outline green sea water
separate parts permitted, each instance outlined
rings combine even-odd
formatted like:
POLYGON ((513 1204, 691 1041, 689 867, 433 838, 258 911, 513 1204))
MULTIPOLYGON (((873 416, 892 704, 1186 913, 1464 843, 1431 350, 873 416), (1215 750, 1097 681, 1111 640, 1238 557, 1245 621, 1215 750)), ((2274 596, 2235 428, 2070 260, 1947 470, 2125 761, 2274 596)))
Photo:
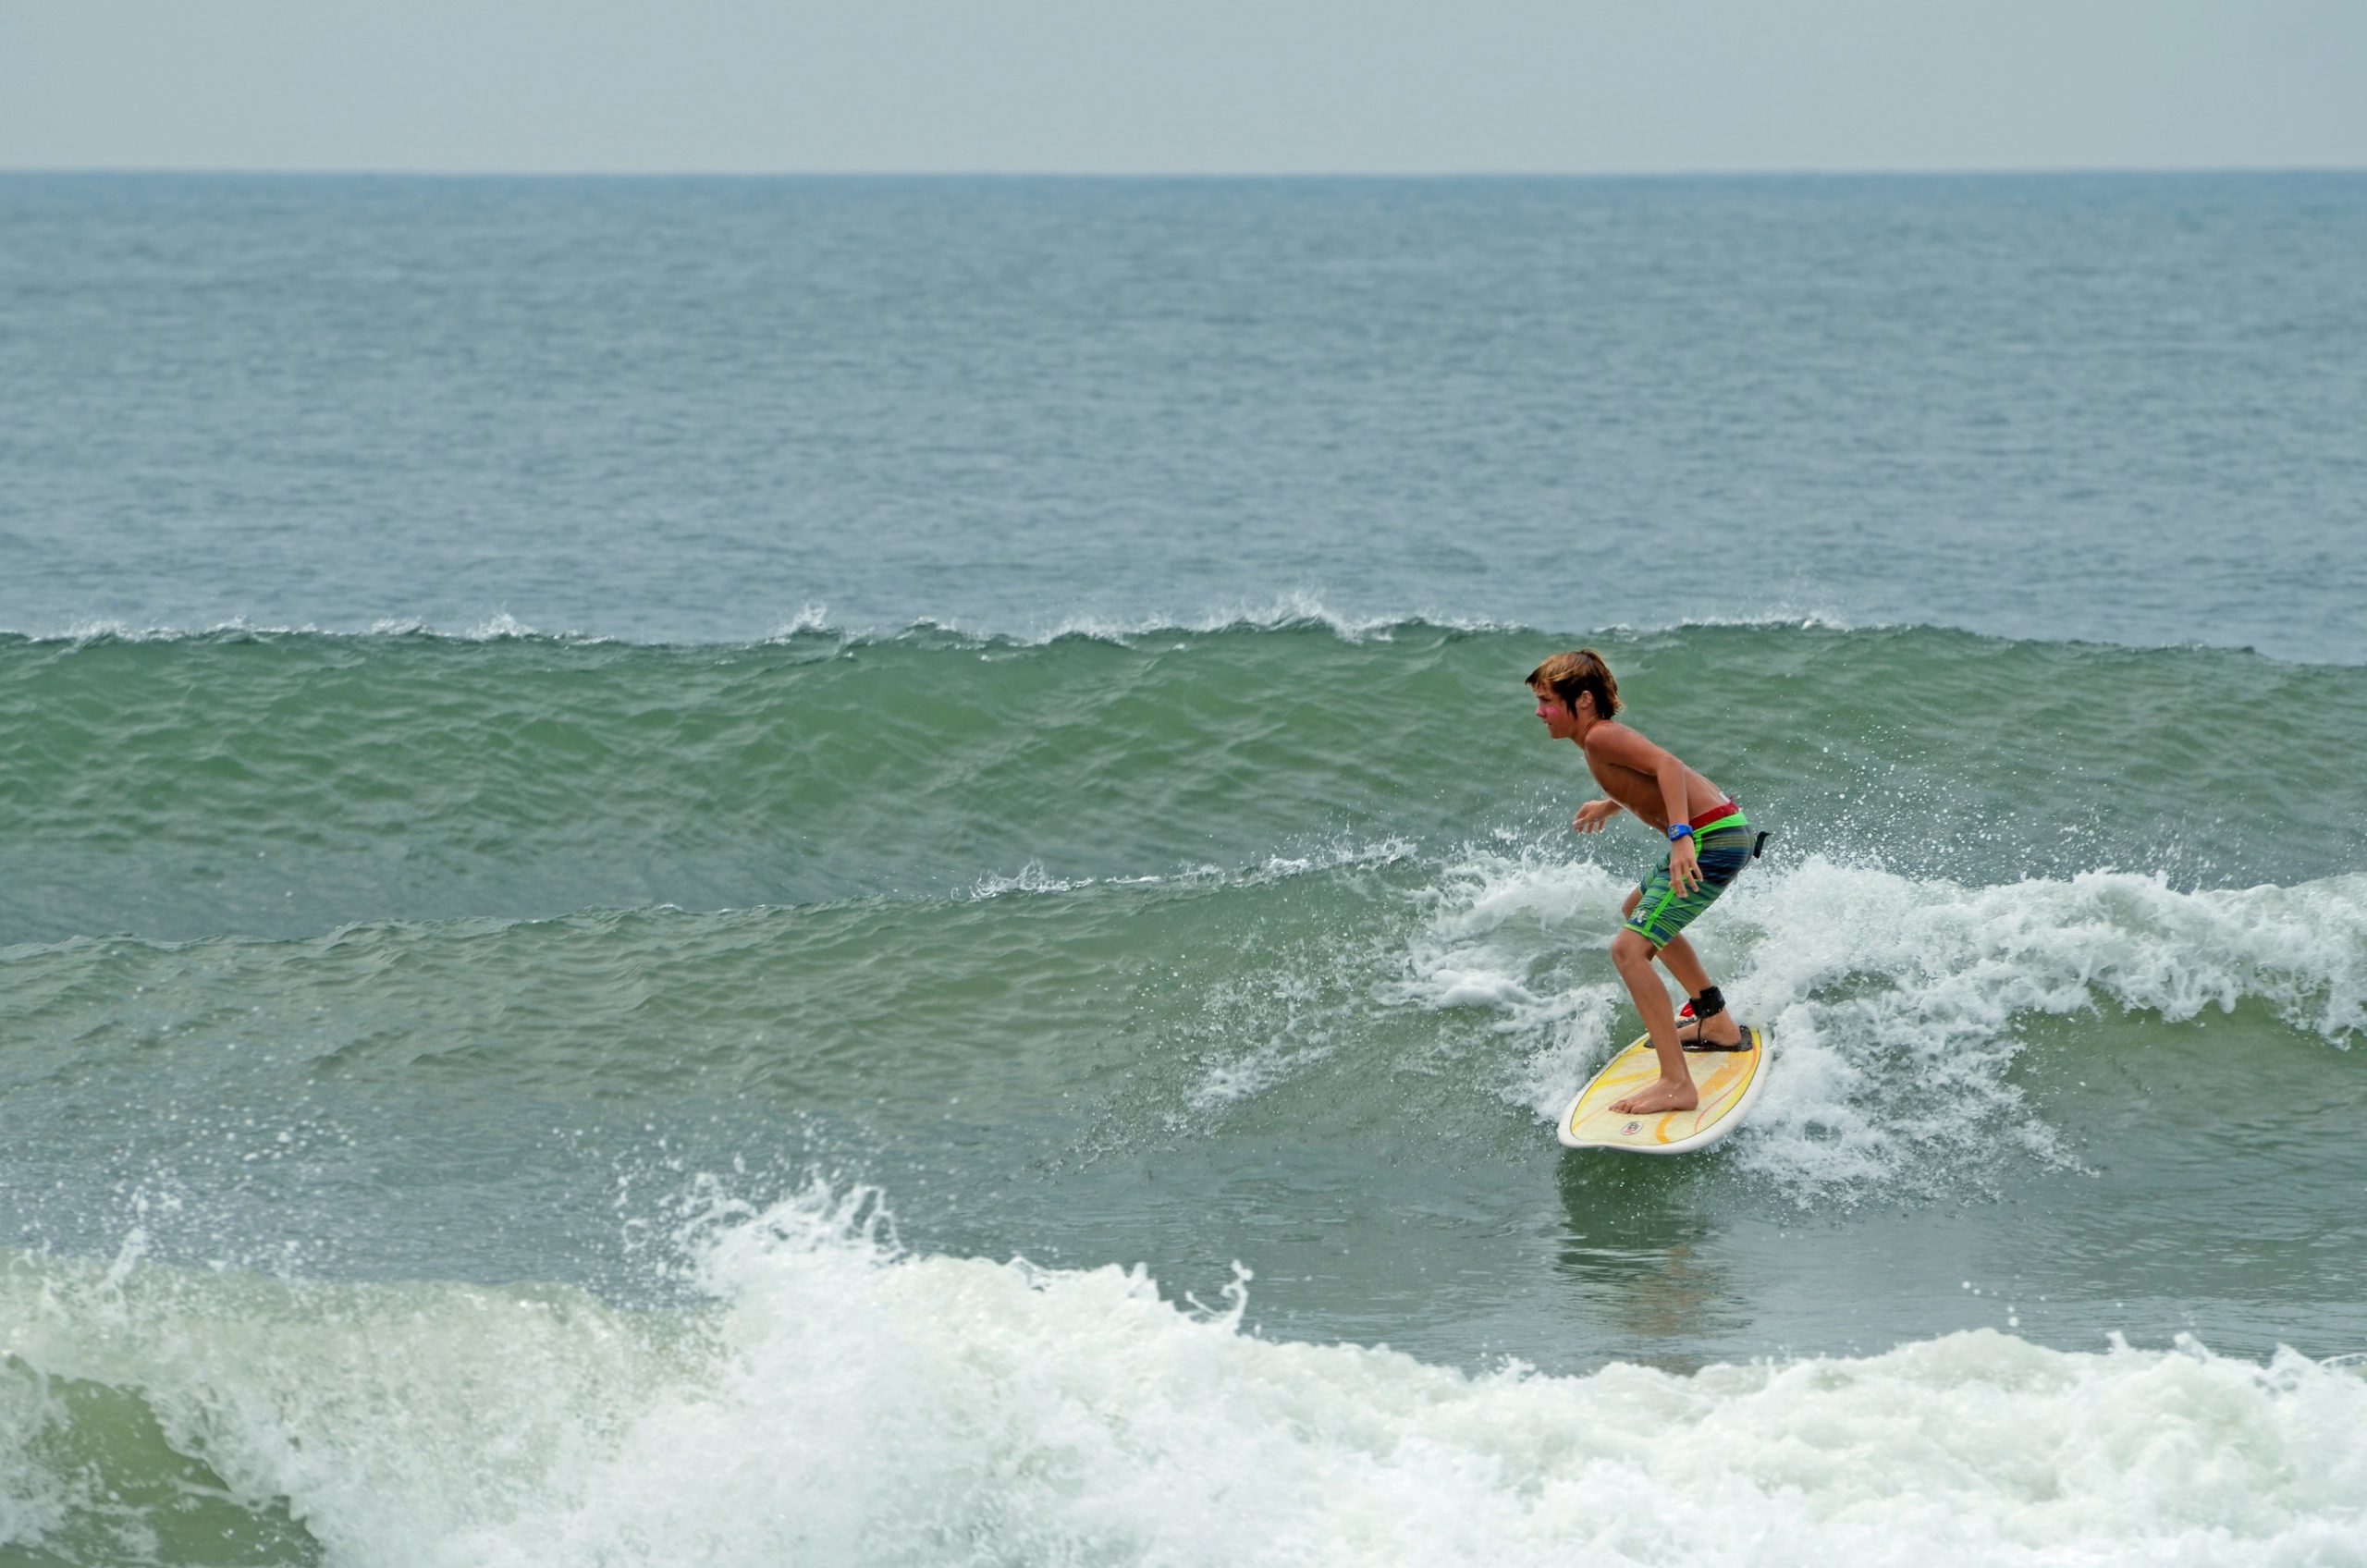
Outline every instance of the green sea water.
MULTIPOLYGON (((1559 828, 1576 755, 1539 744, 1519 680, 1552 637, 1407 624, 1354 636, 1314 622, 1021 642, 921 631, 884 640, 811 631, 760 644, 661 646, 547 640, 229 632, 154 640, 0 641, 0 796, 22 827, 1 848, 0 937, 298 936, 356 921, 513 918, 671 903, 690 909, 953 897, 1023 875, 1061 883, 1224 869, 1400 838, 1427 849, 1559 828)), ((2219 887, 2357 868, 2367 844, 2359 778, 2324 750, 2367 719, 2367 690, 2355 669, 2284 665, 2238 652, 2014 643, 1944 631, 1773 625, 1597 636, 1655 720, 1755 810, 1780 816, 1784 853, 1877 854, 1901 870, 1980 880, 2112 866, 2219 887)))
POLYGON ((1548 641, 1409 623, 1351 638, 1312 624, 1017 643, 929 633, 712 648, 302 634, 8 644, 0 654, 13 840, 7 868, 8 1198, 20 1234, 87 1252, 139 1221, 161 1253, 378 1278, 554 1279, 637 1293, 619 1224, 674 1173, 748 1170, 792 1186, 816 1168, 883 1185, 907 1241, 932 1250, 1085 1263, 1124 1255, 1184 1282, 1257 1268, 1259 1318, 1298 1338, 1383 1339, 1453 1363, 1510 1354, 1539 1365, 1870 1348, 1999 1310, 1963 1280, 2031 1298, 2022 1328, 2042 1343, 2198 1329, 2228 1348, 2367 1346, 2352 1292, 2354 1145, 2268 1136, 2285 1116, 2335 1127, 2360 1108, 2362 785, 2302 762, 2308 731, 2367 723, 2367 675, 2218 652, 2012 643, 1948 632, 1725 626, 1601 638, 1638 724, 1677 744, 1776 837, 1699 938, 1741 1011, 1776 1032, 1785 1067, 1732 1149, 1668 1170, 1560 1156, 1544 1120, 1636 1022, 1603 960, 1620 894, 1656 852, 1648 834, 1574 838, 1567 812, 1591 791, 1575 751, 1542 736, 1519 680, 1548 641), (1645 1331, 1627 1311, 1571 1320, 1594 1275, 1674 1250, 1726 1306, 1645 1331), (2241 689, 2251 750, 2211 744, 2191 693, 2241 689), (2226 1240, 2165 1277, 2142 1235, 2226 1240), (2301 1251, 2276 1258, 2273 1208, 2301 1251))

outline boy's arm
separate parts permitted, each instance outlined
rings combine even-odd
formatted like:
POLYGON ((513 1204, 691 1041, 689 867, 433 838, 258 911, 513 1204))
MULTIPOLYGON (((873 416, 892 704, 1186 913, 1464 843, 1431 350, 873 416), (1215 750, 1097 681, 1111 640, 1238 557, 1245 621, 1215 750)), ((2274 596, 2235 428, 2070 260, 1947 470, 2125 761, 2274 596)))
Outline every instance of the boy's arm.
POLYGON ((1685 764, 1673 753, 1624 725, 1602 725, 1588 737, 1587 749, 1589 754, 1654 778, 1662 793, 1664 816, 1671 825, 1687 820, 1689 813, 1685 809, 1687 798, 1685 764))
MULTIPOLYGON (((1660 789, 1665 819, 1671 826, 1687 821, 1686 767, 1679 758, 1625 726, 1604 725, 1588 737, 1588 750, 1591 756, 1599 750, 1605 760, 1652 777, 1660 789)), ((1672 888, 1681 897, 1689 895, 1700 881, 1696 848, 1688 833, 1671 841, 1668 872, 1672 888)))

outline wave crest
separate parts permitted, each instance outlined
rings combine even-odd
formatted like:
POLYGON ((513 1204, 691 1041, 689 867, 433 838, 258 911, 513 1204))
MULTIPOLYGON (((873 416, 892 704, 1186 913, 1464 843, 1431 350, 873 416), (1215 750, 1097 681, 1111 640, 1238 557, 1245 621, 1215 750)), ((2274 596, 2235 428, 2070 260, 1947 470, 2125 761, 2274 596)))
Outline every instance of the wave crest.
MULTIPOLYGON (((1748 871, 1691 937, 1736 1011, 1772 1030, 1779 1063, 1736 1146, 1747 1168, 1775 1178, 1799 1196, 1952 1181, 2007 1146, 2061 1164, 2075 1157, 2008 1076, 2029 1021, 2112 1007, 2177 1022, 2250 1003, 2339 1049, 2367 1032, 2367 994, 2358 956, 2367 949, 2367 876, 2346 875, 2293 887, 2179 890, 2161 876, 2103 870, 1981 888, 1816 857, 1788 867, 1748 871)), ((1426 910, 1389 994, 1404 1006, 1485 1009, 1527 1048, 1504 1085, 1508 1097, 1549 1120, 1623 1039, 1631 1003, 1598 957, 1616 930, 1618 900, 1629 884, 1591 864, 1482 850, 1466 854, 1420 897, 1426 910)))
MULTIPOLYGON (((1907 1345, 1883 1355, 1714 1366, 1688 1377, 1617 1363, 1584 1376, 1542 1376, 1516 1365, 1473 1376, 1384 1349, 1266 1341, 1246 1324, 1247 1283, 1237 1274, 1217 1310, 1168 1297, 1142 1268, 1065 1269, 904 1253, 881 1237, 877 1194, 820 1184, 768 1207, 703 1199, 682 1232, 700 1300, 686 1309, 636 1312, 543 1287, 307 1284, 18 1257, 0 1269, 10 1372, 0 1377, 7 1544, 74 1549, 100 1512, 46 1456, 81 1410, 47 1392, 57 1378, 137 1392, 174 1451, 201 1459, 237 1502, 259 1513, 279 1499, 336 1562, 473 1564, 1041 1562, 1418 1564, 1608 1562, 1817 1564, 1843 1562, 2152 1563, 2191 1555, 2231 1565, 2314 1560, 2351 1539, 2367 1464, 2367 1380, 2285 1351, 2264 1366, 2216 1356, 2191 1340, 2168 1352, 2056 1353, 1986 1329, 1907 1345)), ((153 1462, 119 1448, 100 1462, 123 1472, 153 1462)))

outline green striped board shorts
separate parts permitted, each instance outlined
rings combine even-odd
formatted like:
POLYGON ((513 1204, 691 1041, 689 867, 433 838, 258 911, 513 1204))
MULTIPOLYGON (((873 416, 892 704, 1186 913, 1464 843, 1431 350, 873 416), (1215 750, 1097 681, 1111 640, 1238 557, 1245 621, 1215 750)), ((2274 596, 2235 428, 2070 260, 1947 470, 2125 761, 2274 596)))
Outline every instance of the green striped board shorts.
POLYGON ((1700 881, 1689 894, 1680 898, 1671 885, 1667 857, 1641 883, 1641 897, 1624 925, 1641 934, 1657 948, 1664 947, 1719 898, 1752 857, 1753 840, 1745 814, 1739 809, 1697 829, 1694 835, 1700 881))

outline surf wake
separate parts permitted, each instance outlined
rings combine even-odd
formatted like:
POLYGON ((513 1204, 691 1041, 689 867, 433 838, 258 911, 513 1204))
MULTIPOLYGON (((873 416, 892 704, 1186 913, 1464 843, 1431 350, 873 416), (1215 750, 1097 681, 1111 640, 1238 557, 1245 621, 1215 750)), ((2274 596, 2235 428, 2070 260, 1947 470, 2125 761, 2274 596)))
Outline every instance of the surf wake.
MULTIPOLYGON (((1774 1179, 1800 1198, 1958 1179, 2003 1142, 2052 1163, 2074 1163, 2075 1153, 2032 1106, 2011 1074, 2032 1021, 2116 1012, 2149 1014, 2175 1024, 2250 1005, 2336 1049, 2367 1033, 2367 876, 2346 875, 2290 887, 2180 890, 2158 876, 2101 870, 1984 888, 1812 857, 1788 867, 1749 871, 1692 936, 1735 1009, 1773 1031, 1780 1061, 1734 1148, 1747 1170, 1774 1179)), ((1505 1096, 1548 1121, 1636 1026, 1630 1002, 1603 959, 1628 882, 1596 865, 1515 849, 1472 851, 1418 895, 1423 915, 1384 994, 1401 1005, 1485 1012, 1519 1047, 1502 1085, 1505 1096)))

